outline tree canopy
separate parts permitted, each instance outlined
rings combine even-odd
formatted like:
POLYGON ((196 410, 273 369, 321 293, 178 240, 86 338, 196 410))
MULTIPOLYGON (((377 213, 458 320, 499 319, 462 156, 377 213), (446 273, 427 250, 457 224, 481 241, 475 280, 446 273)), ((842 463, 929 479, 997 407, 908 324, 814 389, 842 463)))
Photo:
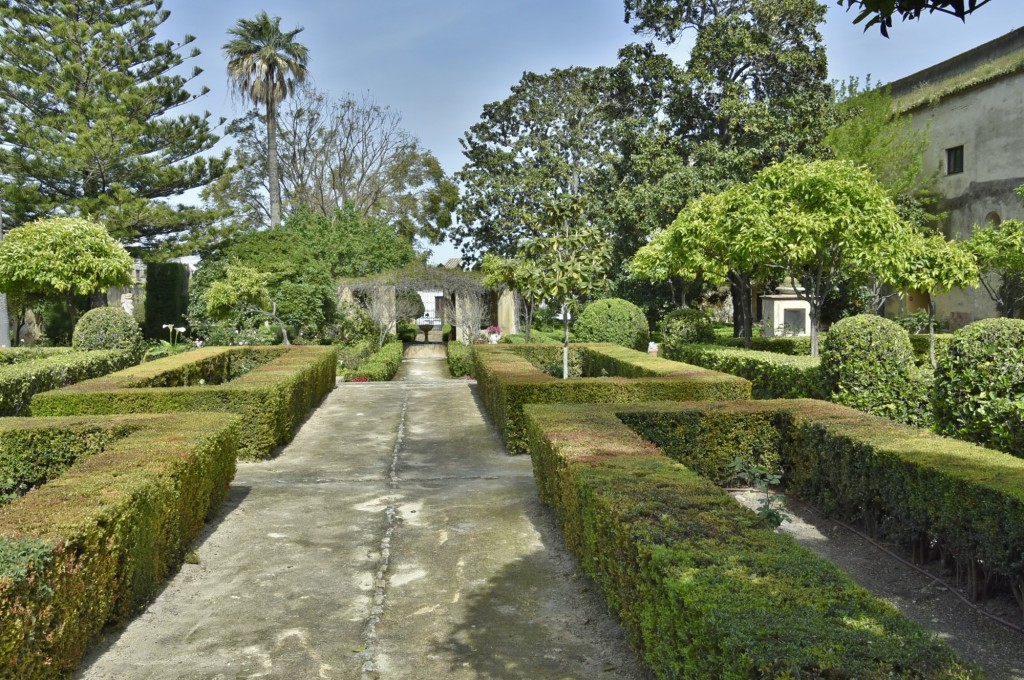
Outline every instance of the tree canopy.
POLYGON ((839 5, 844 5, 849 9, 857 12, 854 24, 866 21, 865 30, 877 25, 882 35, 888 37, 888 30, 892 28, 893 17, 897 16, 904 20, 919 19, 924 12, 932 13, 937 12, 949 15, 963 20, 978 9, 987 4, 991 0, 838 0, 839 5))
POLYGON ((14 226, 57 213, 77 213, 100 220, 113 236, 135 250, 171 246, 209 218, 199 210, 172 205, 169 201, 191 189, 206 186, 224 172, 227 159, 204 156, 217 141, 206 115, 173 115, 176 108, 206 93, 190 94, 185 85, 201 72, 197 67, 186 77, 175 72, 185 59, 179 51, 195 39, 186 35, 180 42, 155 40, 156 31, 169 15, 159 1, 58 3, 47 0, 0 1, 0 179, 5 215, 14 226))

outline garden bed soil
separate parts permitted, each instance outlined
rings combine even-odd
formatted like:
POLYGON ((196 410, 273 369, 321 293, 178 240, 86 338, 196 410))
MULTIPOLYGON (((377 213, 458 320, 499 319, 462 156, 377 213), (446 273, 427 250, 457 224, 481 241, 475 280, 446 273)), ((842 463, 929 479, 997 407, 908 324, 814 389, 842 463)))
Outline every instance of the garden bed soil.
MULTIPOLYGON (((786 499, 785 510, 791 521, 784 522, 779 531, 791 536, 803 546, 840 567, 857 583, 894 606, 910 618, 933 632, 965 658, 972 661, 984 670, 989 680, 1024 680, 1024 633, 1013 630, 991 619, 982 612, 994 615, 1019 626, 1024 622, 1021 611, 1010 593, 1000 593, 974 608, 959 597, 966 594, 949 575, 943 573, 939 562, 933 562, 918 569, 909 564, 911 556, 909 550, 881 541, 874 542, 845 526, 819 514, 811 507, 792 499, 786 499)), ((756 509, 759 503, 759 493, 752 491, 734 491, 733 496, 745 506, 756 509)))

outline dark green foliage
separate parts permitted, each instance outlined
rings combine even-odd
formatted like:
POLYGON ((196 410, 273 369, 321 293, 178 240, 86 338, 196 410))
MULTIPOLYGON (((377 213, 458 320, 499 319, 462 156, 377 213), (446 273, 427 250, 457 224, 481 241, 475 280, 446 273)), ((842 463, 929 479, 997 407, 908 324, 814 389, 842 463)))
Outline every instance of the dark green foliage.
POLYGON ((934 413, 939 431, 1024 457, 1024 320, 995 318, 972 323, 954 333, 946 351, 938 356, 938 367, 935 374, 934 413))
POLYGON ((471 347, 460 342, 447 342, 447 360, 450 373, 454 377, 472 376, 474 372, 472 351, 471 347))
POLYGON ((834 402, 910 424, 925 425, 930 424, 931 416, 927 408, 921 409, 921 404, 927 404, 928 392, 921 392, 924 383, 914 376, 914 353, 907 332, 893 321, 874 315, 859 315, 840 320, 832 326, 823 344, 821 359, 821 373, 824 387, 834 402))
POLYGON ((660 347, 664 356, 669 359, 680 360, 679 349, 684 345, 696 343, 710 343, 715 341, 714 329, 710 318, 702 311, 689 308, 684 308, 672 311, 663 318, 659 325, 662 338, 660 347))
MULTIPOLYGON (((775 337, 753 336, 751 340, 751 350, 769 352, 794 356, 810 356, 810 336, 784 337, 775 337)), ((725 337, 717 337, 711 342, 727 347, 746 348, 745 338, 725 337)), ((823 332, 818 338, 823 340, 827 336, 823 332)))
POLYGON ((79 460, 100 452, 114 439, 130 434, 131 428, 110 429, 94 426, 70 429, 64 428, 0 431, 0 503, 13 499, 56 478, 79 460))
POLYGON ((523 407, 531 403, 622 403, 663 400, 747 399, 750 395, 750 383, 740 378, 659 358, 612 344, 585 344, 570 348, 579 353, 583 377, 565 380, 548 375, 530 361, 545 365, 546 357, 560 351, 558 347, 543 345, 499 345, 474 345, 475 374, 482 403, 501 432, 510 453, 517 454, 527 450, 523 407))
POLYGON ((619 616, 632 644, 659 678, 936 678, 974 677, 974 669, 958 661, 950 648, 854 583, 834 566, 766 527, 764 521, 736 503, 714 484, 667 458, 621 423, 615 413, 668 410, 735 408, 756 413, 765 402, 739 401, 723 404, 671 406, 533 405, 526 408, 528 441, 541 498, 554 509, 567 545, 606 597, 610 609, 619 616))
POLYGON ((399 322, 397 325, 397 330, 396 334, 399 340, 403 342, 415 342, 417 336, 419 332, 419 328, 415 323, 403 322, 399 322))
POLYGON ((134 357, 141 358, 143 338, 141 330, 133 317, 119 307, 99 307, 86 312, 76 324, 72 342, 74 348, 87 351, 96 350, 118 350, 129 354, 134 357))
POLYGON ((124 352, 107 350, 83 352, 62 348, 6 350, 0 353, 0 416, 20 415, 28 410, 29 402, 35 393, 57 389, 77 382, 104 375, 134 365, 138 359, 124 352), (13 361, 5 363, 4 356, 15 356, 13 361))
POLYGON ((65 388, 36 395, 32 403, 32 416, 46 416, 203 411, 227 411, 242 416, 242 425, 239 455, 246 459, 263 459, 270 456, 275 447, 290 440, 295 429, 308 413, 334 387, 337 358, 333 347, 296 346, 289 348, 205 348, 155 361, 65 388))
POLYGON ((612 343, 640 351, 646 351, 650 336, 647 318, 641 309, 629 301, 618 298, 595 300, 587 306, 575 321, 573 328, 574 334, 580 342, 603 342, 612 343))
POLYGON ((168 335, 165 325, 170 323, 175 327, 182 327, 186 326, 185 315, 188 305, 188 269, 186 265, 172 262, 147 264, 144 335, 149 340, 166 340, 168 335))
POLYGON ((7 505, 0 512, 0 667, 5 677, 33 679, 71 677, 90 644, 105 626, 121 626, 155 595, 165 579, 179 566, 189 545, 207 519, 223 505, 234 473, 239 421, 229 414, 193 413, 186 419, 174 414, 63 419, 6 419, 0 423, 0 439, 57 436, 55 443, 71 447, 79 461, 55 479, 7 505), (101 450, 76 449, 74 433, 111 431, 101 450))
MULTIPOLYGON (((931 366, 929 354, 930 348, 930 338, 927 333, 921 334, 911 333, 910 339, 914 354, 915 363, 919 366, 931 366)), ((948 347, 953 337, 953 333, 937 333, 935 336, 935 354, 937 359, 948 351, 948 347)))
POLYGON ((782 442, 777 413, 713 412, 715 417, 708 417, 706 411, 696 410, 669 412, 653 417, 647 412, 631 412, 627 410, 617 414, 620 420, 646 439, 656 444, 666 455, 720 486, 725 486, 737 477, 732 465, 738 455, 777 473, 781 471, 780 449, 782 442))
POLYGON ((757 399, 810 397, 824 399, 829 396, 822 383, 819 359, 808 356, 793 356, 785 354, 720 346, 716 345, 682 345, 675 352, 676 359, 686 363, 739 376, 750 380, 752 384, 752 396, 757 399))
POLYGON ((392 379, 399 369, 403 357, 404 347, 402 341, 393 341, 386 344, 378 350, 368 359, 362 363, 354 373, 355 378, 360 378, 370 381, 387 381, 392 379))

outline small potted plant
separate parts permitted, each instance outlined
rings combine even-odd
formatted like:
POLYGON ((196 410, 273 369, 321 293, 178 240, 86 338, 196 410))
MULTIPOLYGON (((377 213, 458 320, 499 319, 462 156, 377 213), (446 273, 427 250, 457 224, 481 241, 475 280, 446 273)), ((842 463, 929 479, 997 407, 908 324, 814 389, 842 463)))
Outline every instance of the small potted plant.
POLYGON ((497 344, 501 338, 502 330, 500 327, 500 326, 494 325, 487 327, 486 332, 488 336, 489 340, 489 344, 497 344))

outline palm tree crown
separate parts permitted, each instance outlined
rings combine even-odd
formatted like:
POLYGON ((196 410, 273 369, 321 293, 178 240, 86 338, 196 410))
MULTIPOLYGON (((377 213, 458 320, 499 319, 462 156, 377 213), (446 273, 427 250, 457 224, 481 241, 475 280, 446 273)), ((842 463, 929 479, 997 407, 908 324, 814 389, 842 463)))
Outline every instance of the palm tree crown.
POLYGON ((244 98, 266 106, 268 154, 267 160, 270 200, 270 224, 277 227, 281 218, 281 196, 277 152, 277 104, 294 91, 297 85, 305 80, 307 72, 308 49, 293 38, 304 29, 300 27, 284 33, 280 27, 281 17, 270 17, 264 10, 253 19, 241 19, 227 32, 232 38, 222 47, 228 60, 227 70, 234 92, 244 98))
POLYGON ((283 33, 280 26, 281 17, 270 17, 266 11, 262 11, 253 19, 239 19, 236 25, 228 30, 228 34, 233 37, 222 48, 228 60, 227 70, 234 91, 241 96, 259 104, 275 104, 294 92, 296 86, 304 81, 307 75, 308 49, 293 38, 304 29, 300 27, 283 33))

